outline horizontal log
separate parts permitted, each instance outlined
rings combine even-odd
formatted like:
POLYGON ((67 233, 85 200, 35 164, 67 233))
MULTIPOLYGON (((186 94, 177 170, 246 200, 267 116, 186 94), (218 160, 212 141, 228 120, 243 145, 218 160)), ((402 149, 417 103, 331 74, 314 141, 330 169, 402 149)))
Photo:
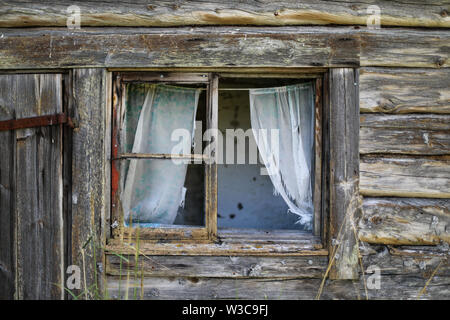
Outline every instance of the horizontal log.
POLYGON ((411 29, 376 29, 368 31, 363 30, 361 33, 361 66, 367 67, 374 66, 397 67, 424 67, 436 68, 449 67, 450 63, 448 45, 443 42, 448 43, 448 39, 449 35, 447 31, 427 31, 411 29), (426 32, 428 37, 421 37, 422 32, 426 32))
MULTIPOLYGON (((125 276, 120 281, 118 277, 108 277, 106 285, 109 297, 113 299, 138 299, 161 300, 168 299, 193 300, 202 299, 206 300, 215 299, 249 299, 270 300, 275 299, 290 300, 313 299, 317 297, 322 279, 242 279, 183 277, 154 277, 141 279, 138 274, 136 281, 131 274, 128 283, 125 276)), ((421 276, 395 275, 382 275, 380 279, 380 289, 373 288, 365 290, 364 281, 354 282, 346 280, 327 280, 320 297, 322 299, 365 299, 365 292, 368 292, 368 299, 418 299, 450 299, 450 276, 439 270, 427 286, 426 292, 419 297, 420 292, 424 287, 428 279, 421 276)), ((365 276, 370 277, 371 273, 365 276)))
MULTIPOLYGON (((425 113, 450 113, 450 70, 446 69, 426 69, 384 68, 360 68, 360 112, 408 113, 412 113, 416 112, 425 113)), ((424 52, 411 45, 411 52, 424 52)), ((369 63, 362 58, 361 64, 369 63)), ((432 44, 428 51, 435 49, 432 44)), ((384 54, 381 59, 385 60, 384 54)))
POLYGON ((450 115, 439 115, 421 114, 399 115, 371 114, 361 114, 360 119, 360 154, 376 153, 395 154, 430 155, 443 155, 450 154, 450 115))
POLYGON ((450 243, 450 200, 444 200, 426 199, 364 198, 362 216, 359 222, 359 236, 360 240, 371 243, 403 245, 424 245, 438 244, 442 241, 450 243))
POLYGON ((66 29, 52 30, 27 30, 11 29, 1 32, 0 41, 0 68, 6 69, 15 68, 49 68, 58 66, 64 68, 79 66, 113 67, 120 68, 169 67, 278 67, 359 66, 359 40, 350 27, 337 30, 332 28, 273 28, 269 29, 253 28, 240 29, 223 28, 138 29, 83 29, 78 33, 66 29))
MULTIPOLYGON (((362 256, 362 261, 366 272, 370 266, 375 266, 379 268, 382 276, 398 275, 418 277, 425 279, 429 279, 433 271, 439 266, 438 275, 445 275, 450 276, 450 264, 448 260, 448 252, 443 253, 440 255, 431 255, 431 256, 415 253, 419 251, 409 249, 405 250, 397 250, 397 246, 393 251, 393 247, 388 248, 388 246, 364 243, 365 247, 370 247, 374 252, 374 253, 362 256), (401 251, 401 254, 397 253, 401 251)), ((429 246, 427 247, 435 248, 435 246, 429 246)))
MULTIPOLYGON (((81 21, 81 26, 171 26, 194 25, 284 25, 321 24, 366 25, 372 13, 368 8, 371 4, 379 6, 380 24, 386 26, 449 27, 448 13, 449 9, 448 2, 436 0, 424 2, 418 1, 381 1, 377 0, 365 1, 324 1, 304 0, 300 2, 292 0, 274 1, 241 1, 235 0, 223 2, 217 1, 165 1, 161 0, 149 2, 141 0, 120 4, 112 0, 100 1, 85 1, 76 4, 80 7, 81 21)), ((66 10, 74 3, 70 1, 42 1, 36 3, 5 1, 0 8, 0 27, 61 26, 66 26, 67 20, 71 13, 66 10)))
MULTIPOLYGON (((314 299, 319 291, 322 279, 316 278, 319 265, 323 267, 322 263, 315 257, 279 257, 275 258, 263 257, 163 257, 159 256, 139 257, 137 269, 132 261, 133 256, 129 257, 130 265, 123 264, 121 273, 117 266, 118 258, 108 254, 106 268, 106 288, 111 299, 237 299, 314 299), (110 258, 114 259, 114 264, 110 263, 110 258), (304 277, 305 273, 310 272, 308 277, 304 277), (128 296, 124 295, 128 287, 128 296), (312 268, 307 270, 308 265, 312 268)), ((366 243, 361 243, 361 249, 363 266, 365 271, 365 282, 361 271, 359 281, 334 280, 326 280, 320 299, 364 299, 367 291, 369 299, 416 299, 430 278, 426 291, 419 297, 425 299, 450 299, 450 267, 448 260, 448 247, 440 246, 425 247, 409 246, 404 249, 400 246, 394 248, 366 243), (376 267, 380 272, 380 289, 364 287, 369 283, 376 267)))
POLYGON ((141 274, 147 277, 175 276, 190 277, 252 278, 299 278, 303 277, 314 278, 322 278, 328 263, 328 256, 292 257, 260 257, 242 256, 238 257, 224 256, 148 256, 139 255, 137 262, 134 256, 120 256, 109 253, 106 257, 106 274, 116 276, 127 274, 128 270, 132 275, 137 270, 141 274))
MULTIPOLYGON (((281 241, 274 243, 270 241, 260 242, 248 242, 243 243, 230 241, 224 241, 220 243, 213 243, 197 241, 183 242, 177 241, 164 243, 151 241, 141 242, 139 245, 139 254, 146 255, 207 256, 317 256, 328 256, 328 251, 323 249, 320 240, 314 239, 301 241, 281 241)), ((129 254, 134 255, 136 252, 136 244, 123 242, 119 240, 110 240, 110 242, 106 247, 106 252, 112 253, 129 254)))
POLYGON ((129 69, 136 68, 188 68, 202 71, 228 69, 235 67, 248 68, 277 68, 280 74, 280 68, 311 67, 357 67, 361 64, 365 66, 396 66, 437 68, 448 67, 450 32, 446 30, 421 30, 399 29, 363 30, 350 27, 274 27, 270 28, 242 27, 210 27, 206 28, 153 28, 125 29, 104 28, 100 29, 84 28, 80 30, 56 29, 49 30, 37 29, 3 29, 0 33, 0 69, 41 69, 84 67, 103 67, 129 69))
POLYGON ((364 156, 360 160, 360 194, 366 196, 387 196, 410 197, 441 198, 450 198, 450 158, 447 156, 421 158, 401 157, 400 156, 388 158, 364 156))

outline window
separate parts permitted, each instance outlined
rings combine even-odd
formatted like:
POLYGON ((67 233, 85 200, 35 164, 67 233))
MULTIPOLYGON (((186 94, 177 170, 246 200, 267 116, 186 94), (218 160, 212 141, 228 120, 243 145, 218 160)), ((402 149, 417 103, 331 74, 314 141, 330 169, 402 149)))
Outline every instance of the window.
POLYGON ((319 238, 321 231, 321 149, 322 145, 321 104, 322 75, 285 74, 259 75, 197 73, 121 72, 115 74, 114 84, 112 168, 112 216, 114 237, 133 236, 138 232, 141 239, 154 240, 192 240, 213 241, 224 239, 232 241, 290 241, 319 238))

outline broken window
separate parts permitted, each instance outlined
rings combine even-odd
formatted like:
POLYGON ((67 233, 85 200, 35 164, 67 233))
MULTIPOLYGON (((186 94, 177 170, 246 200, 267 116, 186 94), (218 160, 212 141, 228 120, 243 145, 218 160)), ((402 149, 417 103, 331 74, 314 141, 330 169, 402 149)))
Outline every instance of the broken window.
POLYGON ((113 218, 128 230, 139 225, 152 238, 191 238, 206 239, 235 230, 282 231, 312 232, 315 212, 313 202, 314 196, 316 143, 314 138, 315 126, 315 81, 306 79, 261 78, 257 79, 221 78, 214 74, 187 74, 119 73, 115 82, 115 103, 113 113, 113 141, 112 190, 113 218))

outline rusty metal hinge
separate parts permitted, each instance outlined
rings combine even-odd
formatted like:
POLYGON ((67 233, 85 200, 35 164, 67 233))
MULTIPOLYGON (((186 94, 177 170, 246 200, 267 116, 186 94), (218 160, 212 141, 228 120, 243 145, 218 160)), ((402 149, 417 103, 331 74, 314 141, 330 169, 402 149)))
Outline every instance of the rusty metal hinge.
POLYGON ((48 115, 19 119, 15 119, 0 121, 0 131, 5 131, 10 130, 30 128, 44 126, 49 126, 53 125, 64 124, 72 128, 74 128, 73 124, 72 119, 63 113, 59 113, 61 114, 48 115))

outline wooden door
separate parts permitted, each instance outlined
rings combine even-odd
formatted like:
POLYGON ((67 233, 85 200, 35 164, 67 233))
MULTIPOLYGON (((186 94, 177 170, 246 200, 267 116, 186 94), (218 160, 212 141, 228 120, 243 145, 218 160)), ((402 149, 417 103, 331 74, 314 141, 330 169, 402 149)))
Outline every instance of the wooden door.
MULTIPOLYGON (((64 246, 63 189, 63 126, 59 124, 12 130, 0 131, 0 299, 60 299, 64 297, 63 283, 64 279, 64 246)), ((0 76, 0 120, 21 119, 39 116, 61 114, 63 110, 63 74, 7 74, 0 76)))

